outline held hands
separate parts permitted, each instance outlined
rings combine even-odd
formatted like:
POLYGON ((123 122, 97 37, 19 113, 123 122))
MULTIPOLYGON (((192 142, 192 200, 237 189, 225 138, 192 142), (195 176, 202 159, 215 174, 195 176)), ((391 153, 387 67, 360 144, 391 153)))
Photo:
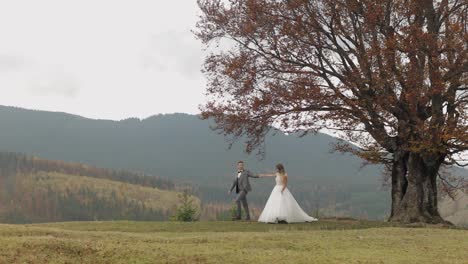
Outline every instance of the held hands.
POLYGON ((265 174, 258 174, 259 177, 272 177, 276 175, 272 173, 267 173, 265 174))

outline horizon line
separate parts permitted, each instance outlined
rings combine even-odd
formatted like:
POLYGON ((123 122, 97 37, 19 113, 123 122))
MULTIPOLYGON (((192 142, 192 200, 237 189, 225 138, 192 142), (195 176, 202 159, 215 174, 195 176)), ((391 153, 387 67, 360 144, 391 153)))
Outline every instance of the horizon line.
POLYGON ((73 113, 61 111, 57 111, 40 109, 28 108, 20 106, 0 104, 0 107, 8 108, 12 108, 22 110, 31 111, 42 112, 51 113, 64 114, 79 117, 86 119, 100 121, 117 121, 115 122, 124 121, 130 119, 137 119, 141 121, 154 117, 166 115, 180 115, 199 116, 200 114, 201 113, 196 114, 183 112, 173 112, 157 113, 141 118, 143 117, 129 116, 121 119, 103 118, 89 117, 82 114, 73 113))

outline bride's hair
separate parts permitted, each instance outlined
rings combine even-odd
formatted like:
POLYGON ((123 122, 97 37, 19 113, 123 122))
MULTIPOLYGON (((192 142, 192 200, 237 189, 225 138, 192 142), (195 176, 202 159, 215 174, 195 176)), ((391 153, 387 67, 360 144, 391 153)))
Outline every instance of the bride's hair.
POLYGON ((281 176, 285 176, 285 170, 284 166, 280 163, 276 165, 276 168, 278 172, 279 172, 281 176))

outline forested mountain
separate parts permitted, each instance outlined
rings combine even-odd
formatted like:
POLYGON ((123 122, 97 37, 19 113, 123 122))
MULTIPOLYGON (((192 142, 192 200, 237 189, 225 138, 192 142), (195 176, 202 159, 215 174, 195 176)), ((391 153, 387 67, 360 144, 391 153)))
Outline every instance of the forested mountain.
MULTIPOLYGON (((197 116, 182 114, 156 115, 143 120, 134 118, 118 121, 88 119, 79 116, 62 113, 29 110, 10 107, 0 107, 0 150, 27 153, 49 159, 83 163, 100 167, 142 171, 147 174, 157 175, 179 182, 186 182, 197 187, 197 194, 205 204, 229 204, 232 198, 226 193, 234 175, 235 165, 238 160, 245 160, 248 169, 256 173, 272 172, 276 163, 280 162, 284 164, 290 176, 290 188, 299 202, 307 211, 358 217, 384 218, 388 212, 390 202, 388 191, 382 189, 381 167, 376 166, 361 167, 361 160, 353 156, 334 153, 330 153, 330 145, 336 142, 335 138, 325 134, 310 135, 300 138, 280 132, 272 133, 267 137, 265 146, 266 154, 263 160, 253 154, 249 156, 244 153, 242 143, 235 143, 230 151, 224 137, 211 130, 209 121, 200 120, 197 116)), ((253 207, 262 208, 274 184, 271 178, 252 180, 253 190, 248 197, 253 207)))
POLYGON ((78 163, 74 163, 54 160, 48 160, 37 157, 11 152, 0 152, 0 175, 5 176, 19 174, 27 174, 41 172, 53 172, 81 176, 86 176, 96 178, 106 179, 139 185, 143 186, 156 188, 166 190, 174 190, 176 186, 173 181, 155 176, 133 171, 99 168, 78 163))
MULTIPOLYGON (((171 181, 148 175, 126 171, 116 171, 108 169, 101 169, 79 164, 47 160, 14 153, 0 153, 0 222, 17 223, 92 220, 168 220, 174 213, 179 201, 179 193, 174 190, 176 186, 171 181)), ((196 206, 200 206, 199 200, 195 198, 196 206)))

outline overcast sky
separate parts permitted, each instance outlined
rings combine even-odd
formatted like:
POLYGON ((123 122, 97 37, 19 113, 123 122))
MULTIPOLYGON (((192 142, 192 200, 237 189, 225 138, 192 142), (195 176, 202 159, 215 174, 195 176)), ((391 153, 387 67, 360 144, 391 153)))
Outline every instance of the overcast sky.
POLYGON ((200 70, 203 59, 202 46, 190 31, 194 29, 199 12, 195 0, 162 1, 158 0, 40 0, 1 0, 0 5, 0 105, 17 106, 32 109, 58 111, 82 115, 86 117, 117 120, 132 117, 144 118, 155 114, 180 112, 189 113, 198 113, 198 105, 203 102, 205 82, 200 70))

